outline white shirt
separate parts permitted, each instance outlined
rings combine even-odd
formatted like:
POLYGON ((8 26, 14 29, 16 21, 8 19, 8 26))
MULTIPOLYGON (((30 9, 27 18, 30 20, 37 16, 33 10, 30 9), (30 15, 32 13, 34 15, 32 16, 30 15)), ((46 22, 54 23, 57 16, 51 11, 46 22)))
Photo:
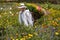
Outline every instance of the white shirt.
POLYGON ((19 14, 19 20, 20 24, 24 23, 24 25, 28 26, 29 25, 33 26, 33 20, 31 19, 33 19, 31 14, 29 10, 25 10, 24 12, 20 11, 19 14))

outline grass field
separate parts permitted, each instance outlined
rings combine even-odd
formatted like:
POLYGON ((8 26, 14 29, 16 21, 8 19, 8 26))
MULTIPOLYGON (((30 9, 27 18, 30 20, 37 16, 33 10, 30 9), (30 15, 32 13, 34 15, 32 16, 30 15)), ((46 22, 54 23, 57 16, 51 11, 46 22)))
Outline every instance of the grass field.
MULTIPOLYGON (((7 3, 1 3, 0 8, 0 29, 1 31, 0 32, 1 36, 0 37, 3 37, 1 38, 0 39, 3 40, 1 39, 8 40, 60 40, 60 5, 59 4, 55 5, 57 4, 40 4, 42 7, 46 9, 47 8, 49 9, 47 10, 51 13, 50 14, 45 16, 46 15, 44 15, 34 23, 34 26, 32 27, 28 26, 30 27, 23 26, 25 25, 20 25, 18 19, 18 15, 19 9, 15 8, 20 5, 18 4, 20 3, 11 3, 5 4, 7 3), (2 33, 2 34, 1 35, 1 33, 2 33)), ((37 6, 35 4, 32 5, 37 6)), ((29 5, 29 4, 28 3, 28 5, 29 5)), ((37 16, 38 16, 38 15, 37 14, 37 16)))

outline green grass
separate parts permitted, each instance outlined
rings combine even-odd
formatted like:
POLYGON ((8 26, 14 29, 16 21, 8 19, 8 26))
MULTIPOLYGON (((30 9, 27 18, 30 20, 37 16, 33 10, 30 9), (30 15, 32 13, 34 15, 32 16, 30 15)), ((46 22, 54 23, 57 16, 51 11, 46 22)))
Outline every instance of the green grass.
MULTIPOLYGON (((60 40, 60 10, 59 9, 60 9, 60 5, 55 5, 55 4, 49 4, 49 6, 50 8, 49 8, 49 11, 51 12, 51 14, 45 16, 43 16, 40 19, 35 22, 34 26, 32 27, 31 26, 27 27, 23 25, 20 25, 18 20, 18 12, 19 12, 19 9, 16 8, 19 5, 18 3, 17 4, 16 3, 13 3, 12 5, 4 4, 5 5, 5 7, 2 5, 3 8, 2 10, 0 9, 0 30, 4 30, 4 33, 2 32, 2 34, 4 34, 5 37, 4 40, 7 40, 10 39, 11 40, 11 39, 22 39, 22 38, 25 38, 26 40, 60 40), (9 9, 11 7, 13 8, 11 10, 9 9), (30 33, 32 36, 29 36, 30 33), (6 7, 6 6, 8 6, 6 7), (10 13, 10 12, 12 12, 10 13), (16 5, 15 5, 16 4, 16 5), (59 9, 58 9, 59 8, 59 9), (24 37, 25 36, 25 37, 24 37), (26 37, 27 36, 27 37, 26 37), (29 38, 30 37, 30 38, 29 38)), ((40 4, 42 7, 45 7, 46 6, 46 4, 40 4)), ((47 7, 46 7, 47 8, 47 7)), ((0 36, 1 37, 1 36, 0 36)))

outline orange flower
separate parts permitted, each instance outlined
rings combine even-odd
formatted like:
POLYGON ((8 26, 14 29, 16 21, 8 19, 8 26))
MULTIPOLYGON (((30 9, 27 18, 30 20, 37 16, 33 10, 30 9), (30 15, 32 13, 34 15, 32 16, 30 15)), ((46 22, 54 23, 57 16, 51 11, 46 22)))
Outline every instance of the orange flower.
POLYGON ((47 28, 48 26, 44 24, 42 24, 43 29, 44 28, 47 28))

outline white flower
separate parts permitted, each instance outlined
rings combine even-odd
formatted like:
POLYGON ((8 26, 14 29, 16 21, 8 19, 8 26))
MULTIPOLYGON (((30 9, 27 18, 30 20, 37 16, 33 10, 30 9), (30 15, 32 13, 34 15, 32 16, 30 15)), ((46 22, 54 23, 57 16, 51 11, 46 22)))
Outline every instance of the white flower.
POLYGON ((12 14, 11 10, 9 13, 12 14))
POLYGON ((2 10, 4 8, 0 8, 2 10))
POLYGON ((10 11, 12 9, 10 6, 10 11))

